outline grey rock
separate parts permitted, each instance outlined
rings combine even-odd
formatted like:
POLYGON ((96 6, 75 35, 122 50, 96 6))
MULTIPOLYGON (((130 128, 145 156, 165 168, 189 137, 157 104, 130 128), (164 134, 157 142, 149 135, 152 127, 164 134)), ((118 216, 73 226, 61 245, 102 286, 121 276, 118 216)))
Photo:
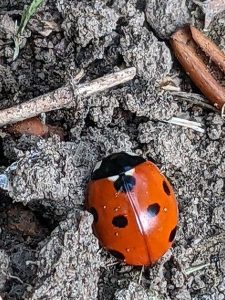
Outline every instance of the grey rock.
POLYGON ((180 27, 190 22, 190 14, 187 7, 186 0, 176 1, 178 0, 167 0, 169 1, 161 0, 147 0, 146 9, 146 15, 147 21, 150 25, 155 31, 159 37, 168 39, 175 30, 180 27))
POLYGON ((70 38, 74 38, 76 43, 84 47, 88 45, 92 40, 101 38, 102 37, 111 34, 116 27, 117 21, 119 17, 114 10, 104 5, 103 1, 96 0, 94 1, 81 1, 83 2, 75 1, 65 1, 63 2, 59 1, 58 6, 59 10, 62 10, 65 19, 62 25, 65 30, 70 38))
MULTIPOLYGON (((75 206, 81 204, 80 197, 84 195, 86 181, 91 171, 93 162, 90 158, 91 152, 90 154, 91 148, 86 148, 87 144, 81 142, 76 143, 71 143, 59 142, 59 140, 51 140, 47 141, 41 140, 33 149, 21 155, 21 157, 18 162, 17 167, 14 173, 11 177, 11 189, 9 193, 12 198, 19 202, 26 204, 31 200, 40 201, 43 205, 52 207, 52 209, 56 210, 55 213, 60 215, 75 206)), ((95 154, 93 152, 92 159, 94 160, 95 154)))
POLYGON ((131 29, 124 28, 125 37, 121 38, 121 42, 122 54, 125 61, 128 65, 136 67, 138 75, 144 79, 153 82, 162 80, 170 71, 172 66, 172 61, 171 54, 169 49, 164 42, 160 42, 154 35, 153 33, 148 31, 144 26, 141 31, 133 33, 131 29))

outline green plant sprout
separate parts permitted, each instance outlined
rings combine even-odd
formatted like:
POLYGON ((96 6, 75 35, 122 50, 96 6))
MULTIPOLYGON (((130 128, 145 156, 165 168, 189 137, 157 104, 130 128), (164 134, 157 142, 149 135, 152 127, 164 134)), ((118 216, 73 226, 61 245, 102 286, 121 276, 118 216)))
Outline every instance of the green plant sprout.
POLYGON ((15 43, 13 59, 14 60, 18 57, 21 43, 22 41, 22 36, 27 24, 32 16, 36 13, 39 7, 43 4, 44 0, 33 0, 30 5, 26 8, 24 9, 19 27, 18 28, 16 34, 14 38, 14 43, 15 43))

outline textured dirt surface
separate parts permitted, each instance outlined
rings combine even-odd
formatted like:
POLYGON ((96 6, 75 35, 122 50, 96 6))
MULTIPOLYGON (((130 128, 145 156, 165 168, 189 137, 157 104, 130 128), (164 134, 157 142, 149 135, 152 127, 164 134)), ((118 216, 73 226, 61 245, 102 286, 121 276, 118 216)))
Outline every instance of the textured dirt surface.
POLYGON ((85 75, 82 81, 87 81, 126 67, 133 66, 137 67, 137 76, 131 82, 80 101, 78 107, 51 112, 42 117, 48 124, 63 127, 66 137, 63 142, 56 135, 47 139, 24 135, 18 138, 0 129, 0 294, 3 299, 97 299, 104 300, 117 299, 220 300, 225 299, 225 216, 224 204, 225 188, 225 135, 224 122, 220 115, 202 104, 192 100, 192 93, 199 93, 179 65, 170 49, 168 39, 175 29, 184 24, 191 23, 202 30, 208 28, 207 34, 225 51, 224 11, 223 3, 217 0, 208 1, 203 6, 199 1, 151 0, 101 0, 88 1, 68 0, 46 1, 30 21, 22 38, 21 50, 17 59, 13 61, 15 22, 19 22, 25 5, 31 1, 3 0, 0 4, 0 109, 19 103, 60 87, 83 68, 85 75), (121 150, 135 152, 147 158, 151 156, 173 185, 179 204, 180 218, 178 231, 174 245, 154 267, 141 269, 123 265, 99 247, 91 228, 92 216, 84 210, 85 188, 95 162, 106 155, 121 150), (204 133, 167 123, 172 116, 199 122, 205 130, 204 133), (186 92, 188 96, 181 98, 168 91, 168 85, 186 92))

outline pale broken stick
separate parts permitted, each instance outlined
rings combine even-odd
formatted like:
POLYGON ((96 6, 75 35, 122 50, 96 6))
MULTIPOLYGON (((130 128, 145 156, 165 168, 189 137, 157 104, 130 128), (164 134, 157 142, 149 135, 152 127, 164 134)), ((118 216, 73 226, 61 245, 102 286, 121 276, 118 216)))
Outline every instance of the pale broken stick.
POLYGON ((84 98, 89 96, 95 93, 103 91, 110 88, 126 82, 134 78, 136 74, 136 68, 132 67, 99 78, 87 83, 74 85, 72 82, 56 90, 43 95, 37 97, 33 99, 23 103, 6 109, 0 110, 0 127, 30 118, 38 115, 44 112, 61 109, 63 108, 76 107, 78 97, 84 98))

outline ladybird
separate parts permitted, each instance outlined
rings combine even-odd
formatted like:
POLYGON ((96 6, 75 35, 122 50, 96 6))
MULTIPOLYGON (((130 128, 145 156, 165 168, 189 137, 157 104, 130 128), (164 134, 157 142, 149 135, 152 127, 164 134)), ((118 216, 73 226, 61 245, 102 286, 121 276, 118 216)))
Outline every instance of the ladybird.
POLYGON ((92 173, 87 192, 87 209, 92 213, 94 218, 93 225, 93 231, 99 240, 101 245, 112 254, 119 259, 130 265, 152 265, 170 248, 174 240, 176 232, 178 220, 178 211, 177 202, 172 187, 166 178, 154 163, 134 154, 123 152, 118 152, 105 157, 102 161, 97 163, 92 173))

